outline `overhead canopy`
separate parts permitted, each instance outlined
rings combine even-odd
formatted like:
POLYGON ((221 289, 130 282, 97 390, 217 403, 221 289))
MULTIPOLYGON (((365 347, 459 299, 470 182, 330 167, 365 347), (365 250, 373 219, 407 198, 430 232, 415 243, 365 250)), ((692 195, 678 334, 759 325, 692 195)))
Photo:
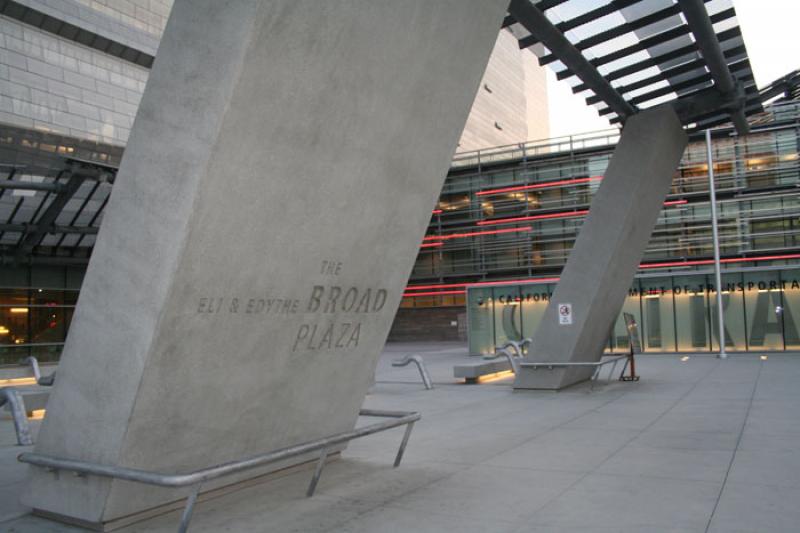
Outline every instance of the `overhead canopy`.
POLYGON ((613 123, 618 123, 642 109, 658 105, 672 105, 690 130, 704 129, 731 121, 741 134, 748 130, 745 116, 762 111, 761 102, 731 0, 607 0, 601 3, 596 0, 512 0, 505 23, 518 39, 520 47, 532 49, 542 65, 551 65, 559 80, 568 80, 574 92, 585 94, 587 103, 594 106, 613 123))

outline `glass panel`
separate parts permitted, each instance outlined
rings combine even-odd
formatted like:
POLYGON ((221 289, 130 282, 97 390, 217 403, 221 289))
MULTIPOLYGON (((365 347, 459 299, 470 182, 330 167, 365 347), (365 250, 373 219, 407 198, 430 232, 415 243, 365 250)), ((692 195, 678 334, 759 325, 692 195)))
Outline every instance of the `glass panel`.
POLYGON ((552 294, 554 286, 549 284, 539 284, 535 285, 528 285, 522 286, 522 333, 523 337, 532 337, 540 323, 552 294))
POLYGON ((508 286, 506 287, 497 287, 493 288, 494 296, 494 312, 495 346, 501 346, 509 340, 514 340, 518 341, 522 339, 521 302, 519 286, 508 286))
POLYGON ((30 308, 26 305, 14 307, 6 306, 0 307, 0 345, 15 345, 29 342, 28 337, 28 330, 29 316, 30 308))
MULTIPOLYGON (((745 329, 744 294, 744 287, 741 274, 722 274, 722 296, 726 344, 726 351, 743 351, 747 350, 745 329)), ((716 291, 712 289, 709 293, 712 330, 713 351, 719 351, 719 342, 716 291)), ((713 279, 713 275, 708 277, 713 279)))
POLYGON ((469 288, 467 295, 469 352, 471 355, 486 354, 494 353, 494 326, 492 309, 493 303, 491 288, 469 288))
POLYGON ((641 280, 643 320, 640 326, 645 352, 675 352, 674 306, 672 294, 672 284, 670 278, 645 278, 641 280))
POLYGON ((786 349, 800 349, 800 339, 797 334, 800 332, 800 323, 797 322, 800 318, 800 271, 795 270, 781 272, 781 277, 783 292, 783 320, 784 336, 786 349))
POLYGON ((677 344, 678 351, 695 352, 709 350, 709 338, 707 297, 704 276, 678 276, 673 279, 673 290, 676 322, 677 344))
POLYGON ((749 344, 749 350, 783 350, 783 330, 781 322, 781 312, 783 307, 781 290, 777 272, 744 273, 745 306, 749 344))

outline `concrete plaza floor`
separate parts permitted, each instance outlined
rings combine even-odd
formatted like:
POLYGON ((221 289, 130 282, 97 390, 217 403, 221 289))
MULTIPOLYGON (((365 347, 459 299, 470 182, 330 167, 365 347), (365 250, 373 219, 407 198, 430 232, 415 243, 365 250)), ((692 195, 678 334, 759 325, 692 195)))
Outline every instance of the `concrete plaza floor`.
MULTIPOLYGON (((370 436, 352 443, 339 460, 328 463, 313 499, 303 497, 312 468, 199 503, 190 527, 191 532, 374 532, 613 532, 800 532, 800 355, 741 355, 722 361, 709 356, 643 356, 637 361, 642 380, 636 383, 613 382, 593 389, 583 385, 559 392, 512 392, 508 378, 475 385, 458 384, 452 377, 452 366, 467 359, 465 347, 455 344, 388 344, 379 364, 376 383, 365 402, 366 408, 420 410, 423 418, 415 427, 403 464, 395 470, 390 466, 403 429, 370 436), (423 353, 437 388, 429 392, 423 389, 414 367, 392 368, 391 360, 409 352, 423 353)), ((31 516, 16 501, 26 470, 13 459, 23 448, 14 445, 12 422, 0 420, 0 532, 82 531, 31 516)), ((180 515, 174 512, 122 529, 127 532, 175 531, 180 515)))

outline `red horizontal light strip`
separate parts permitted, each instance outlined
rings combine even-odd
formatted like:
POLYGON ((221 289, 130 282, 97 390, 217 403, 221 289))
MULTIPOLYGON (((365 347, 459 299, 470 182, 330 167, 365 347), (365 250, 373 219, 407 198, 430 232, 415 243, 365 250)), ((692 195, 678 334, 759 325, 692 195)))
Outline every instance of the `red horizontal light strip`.
POLYGON ((433 242, 431 243, 425 243, 421 245, 420 244, 420 248, 432 248, 444 246, 442 242, 433 242))
POLYGON ((532 227, 529 226, 525 227, 504 229, 462 233, 458 233, 446 235, 432 235, 424 237, 423 241, 434 240, 447 240, 459 238, 463 238, 475 236, 507 233, 532 231, 532 227))
POLYGON ((440 214, 444 211, 441 209, 434 209, 432 212, 432 214, 436 215, 439 214, 440 214))
MULTIPOLYGON (((764 256, 744 258, 729 258, 721 259, 720 263, 725 264, 747 262, 757 262, 773 260, 800 259, 800 254, 786 254, 782 255, 764 256)), ((646 269, 672 267, 687 266, 707 265, 715 263, 712 258, 707 260, 679 261, 674 262, 652 263, 640 264, 639 269, 646 269)))
POLYGON ((485 190, 477 192, 475 196, 480 196, 522 191, 568 185, 586 183, 592 181, 602 180, 602 176, 596 176, 592 177, 561 180, 546 182, 530 185, 514 186, 502 188, 485 190))
POLYGON ((464 290, 454 290, 452 291, 436 291, 432 292, 410 293, 404 293, 402 297, 417 297, 428 296, 451 295, 455 295, 464 294, 467 292, 464 290))
POLYGON ((487 220, 481 221, 477 223, 478 226, 495 225, 538 220, 573 217, 582 216, 588 214, 590 210, 581 210, 575 211, 554 213, 539 215, 534 215, 501 219, 487 220))
POLYGON ((682 200, 673 200, 664 202, 663 206, 683 205, 688 203, 688 201, 684 199, 680 199, 682 200))
MULTIPOLYGON (((468 283, 448 284, 416 285, 407 287, 405 291, 418 291, 423 290, 492 285, 510 285, 524 283, 531 283, 538 282, 542 283, 553 282, 558 282, 560 278, 556 277, 548 278, 531 278, 515 280, 489 281, 468 283)), ((721 263, 756 262, 775 260, 800 259, 800 254, 786 254, 782 255, 762 256, 746 258, 731 258, 721 259, 721 263)), ((697 260, 694 261, 639 264, 639 269, 661 268, 679 266, 693 266, 713 264, 713 260, 697 260)), ((441 292, 429 292, 425 293, 407 292, 403 296, 446 294, 459 293, 464 291, 443 291, 441 292)))

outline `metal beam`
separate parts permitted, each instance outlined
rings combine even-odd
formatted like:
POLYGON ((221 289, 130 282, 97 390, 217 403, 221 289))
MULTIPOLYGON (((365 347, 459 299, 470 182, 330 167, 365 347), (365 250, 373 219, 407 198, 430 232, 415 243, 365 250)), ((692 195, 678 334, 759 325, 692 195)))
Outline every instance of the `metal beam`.
MULTIPOLYGON (((712 80, 712 75, 705 71, 703 74, 668 86, 658 88, 647 93, 644 93, 630 99, 631 104, 636 105, 673 93, 681 95, 680 98, 693 94, 693 92, 703 90, 709 87, 709 84, 712 80)), ((746 60, 742 60, 735 65, 735 70, 749 70, 749 62, 746 60)), ((719 94, 721 100, 724 100, 735 95, 735 91, 727 94, 719 94)), ((603 115, 609 114, 612 110, 609 108, 602 108, 599 113, 603 115)), ((742 81, 748 81, 753 78, 748 74, 740 79, 742 81)))
MULTIPOLYGON (((642 1, 643 0, 612 0, 611 2, 582 14, 572 19, 556 24, 556 28, 563 33, 596 20, 642 1)), ((536 44, 540 41, 533 35, 520 39, 519 44, 520 48, 526 48, 536 44)))
MULTIPOLYGON (((723 96, 735 93, 737 85, 732 75, 722 52, 721 47, 705 6, 703 0, 678 0, 678 2, 712 76, 716 87, 723 96)), ((743 109, 731 110, 731 119, 739 135, 748 134, 749 128, 743 109)))
MULTIPOLYGON (((590 36, 574 44, 578 50, 584 50, 606 42, 618 37, 664 20, 680 13, 680 8, 676 5, 672 5, 658 11, 650 13, 637 19, 626 22, 620 25, 590 36)), ((557 54, 551 53, 540 58, 540 65, 548 64, 558 59, 557 54)), ((711 1, 709 0, 699 0, 702 1, 711 1)))
MULTIPOLYGON (((92 235, 98 233, 99 228, 95 227, 81 226, 74 226, 52 225, 44 229, 44 233, 57 234, 87 234, 92 235)), ((27 234, 39 231, 41 227, 37 224, 18 224, 0 223, 0 231, 7 232, 19 232, 27 234)))
POLYGON ((47 228, 52 226, 65 205, 72 197, 84 180, 84 176, 69 173, 67 182, 62 190, 56 194, 56 196, 38 220, 35 221, 36 225, 36 230, 24 236, 17 248, 15 255, 20 262, 38 245, 47 233, 47 228))
POLYGON ((9 179, 0 181, 0 190, 9 189, 54 192, 60 192, 64 190, 64 185, 59 183, 51 182, 43 182, 13 181, 9 179))
MULTIPOLYGON (((598 67, 626 57, 638 52, 647 51, 658 45, 691 33, 690 28, 686 25, 682 25, 641 40, 629 46, 614 51, 603 56, 592 59, 590 62, 593 66, 598 67)), ((715 14, 710 18, 714 24, 730 18, 735 17, 735 10, 731 8, 715 14)), ((562 80, 570 77, 574 74, 569 71, 569 68, 561 71, 557 72, 557 79, 562 80)), ((720 39, 722 40, 727 31, 740 33, 739 27, 720 33, 720 39)), ((696 44, 692 43, 692 47, 696 48, 696 44)), ((616 78, 609 78, 610 81, 616 78)))
POLYGON ((13 255, 4 254, 0 256, 0 265, 41 265, 64 266, 83 266, 88 265, 89 257, 74 257, 52 256, 29 256, 24 258, 20 261, 17 257, 13 255))
POLYGON ((717 111, 722 112, 733 109, 741 109, 746 101, 746 95, 740 85, 740 90, 724 95, 720 95, 716 89, 712 88, 707 89, 696 92, 693 96, 679 99, 669 103, 681 119, 684 124, 692 122, 698 117, 710 113, 717 111))
POLYGON ((636 109, 625 100, 583 55, 549 20, 543 13, 527 0, 512 0, 509 7, 509 13, 533 35, 534 35, 550 50, 593 91, 597 94, 623 119, 636 113, 636 109))
MULTIPOLYGON (((638 72, 651 67, 660 67, 661 64, 674 61, 685 56, 693 55, 697 55, 698 49, 696 43, 692 42, 691 44, 671 50, 662 54, 650 57, 605 74, 606 79, 611 82, 638 72)), ((737 27, 721 32, 718 36, 721 43, 741 36, 741 30, 737 27)), ((739 54, 746 55, 746 50, 743 44, 726 49, 724 53, 726 57, 734 57, 739 54)), ((572 89, 573 93, 577 94, 588 89, 583 83, 575 85, 572 89)), ((589 62, 598 67, 596 59, 589 62)), ((702 61, 701 58, 696 61, 702 61)))
MULTIPOLYGON (((644 78, 623 86, 618 86, 617 89, 620 94, 624 94, 644 88, 650 85, 663 81, 669 81, 676 76, 704 68, 705 62, 701 59, 695 59, 684 63, 674 67, 665 69, 652 76, 644 78)), ((749 68, 749 64, 746 60, 732 64, 732 69, 744 69, 749 68)), ((726 52, 726 56, 733 56, 745 50, 744 46, 733 48, 726 52)), ((599 97, 594 95, 586 99, 587 105, 592 105, 600 101, 599 97)))
POLYGON ((543 12, 547 10, 557 6, 567 1, 568 0, 540 0, 536 6, 539 10, 543 12))

